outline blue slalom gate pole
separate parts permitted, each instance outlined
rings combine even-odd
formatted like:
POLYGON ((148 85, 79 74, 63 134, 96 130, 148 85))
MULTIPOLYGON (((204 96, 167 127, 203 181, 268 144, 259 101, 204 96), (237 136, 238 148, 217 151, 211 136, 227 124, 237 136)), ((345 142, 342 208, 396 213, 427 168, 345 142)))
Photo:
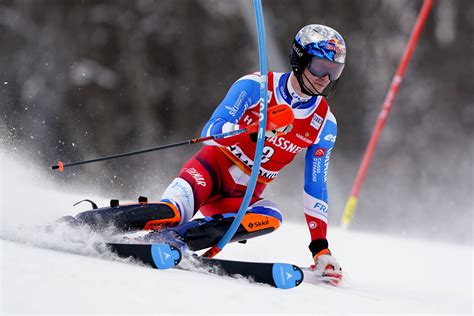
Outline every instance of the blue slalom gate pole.
POLYGON ((251 200, 256 184, 261 163, 267 120, 267 98, 268 82, 267 75, 268 71, 266 45, 263 12, 261 0, 253 0, 253 4, 255 13, 257 29, 259 53, 260 71, 260 110, 258 135, 254 160, 254 163, 248 184, 242 203, 236 217, 226 233, 216 245, 202 255, 206 257, 212 257, 219 253, 232 238, 237 230, 246 212, 251 200))

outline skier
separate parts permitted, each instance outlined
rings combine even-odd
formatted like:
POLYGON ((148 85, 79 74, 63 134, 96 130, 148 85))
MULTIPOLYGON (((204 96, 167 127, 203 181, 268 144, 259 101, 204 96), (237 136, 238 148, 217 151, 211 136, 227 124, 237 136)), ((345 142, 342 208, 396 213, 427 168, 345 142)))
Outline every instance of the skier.
MULTIPOLYGON (((345 64, 346 49, 344 40, 338 32, 327 26, 312 24, 304 27, 298 32, 291 47, 290 60, 292 71, 286 73, 268 72, 268 108, 267 129, 258 181, 248 209, 239 228, 231 241, 242 241, 272 232, 282 224, 282 217, 279 207, 273 202, 262 197, 265 187, 275 179, 279 171, 293 160, 296 154, 306 148, 304 179, 303 208, 311 238, 309 246, 315 265, 315 274, 342 279, 341 267, 330 251, 326 237, 328 211, 327 176, 328 164, 337 133, 337 124, 326 100, 334 91, 345 64), (281 111, 287 114, 282 118, 275 114, 281 111)), ((178 175, 165 190, 160 203, 153 208, 118 211, 113 209, 88 211, 77 215, 76 221, 95 227, 111 224, 124 231, 139 229, 153 230, 147 236, 148 240, 173 241, 192 250, 206 249, 215 245, 229 228, 241 204, 249 180, 255 152, 257 135, 253 133, 208 142, 183 166, 178 175), (191 220, 199 210, 205 218, 191 220)), ((259 112, 260 86, 259 72, 241 77, 235 82, 202 130, 202 136, 214 135, 247 127, 253 131, 257 131, 259 112)))

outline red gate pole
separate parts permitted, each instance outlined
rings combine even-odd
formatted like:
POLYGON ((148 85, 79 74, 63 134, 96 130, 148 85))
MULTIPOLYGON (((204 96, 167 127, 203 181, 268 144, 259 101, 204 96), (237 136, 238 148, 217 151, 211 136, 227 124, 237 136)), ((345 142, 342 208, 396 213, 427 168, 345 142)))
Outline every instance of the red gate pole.
POLYGON ((351 224, 357 204, 359 194, 365 178, 366 173, 370 164, 372 156, 375 150, 381 133, 396 96, 399 90, 405 71, 410 60, 421 33, 423 27, 432 6, 432 0, 425 0, 416 21, 415 25, 410 36, 410 38, 399 65, 391 83, 391 85, 383 103, 383 105, 367 147, 356 178, 352 189, 351 194, 347 200, 341 220, 342 227, 346 227, 351 224))

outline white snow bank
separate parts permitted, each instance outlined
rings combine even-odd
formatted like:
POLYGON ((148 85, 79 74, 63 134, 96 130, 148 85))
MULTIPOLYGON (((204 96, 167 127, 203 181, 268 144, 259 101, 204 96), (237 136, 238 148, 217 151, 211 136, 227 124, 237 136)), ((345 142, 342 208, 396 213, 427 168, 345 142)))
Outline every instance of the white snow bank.
MULTIPOLYGON (((178 270, 159 271, 135 265, 34 247, 4 240, 0 241, 2 260, 1 274, 2 278, 1 311, 5 313, 107 313, 163 312, 170 313, 261 313, 265 312, 294 313, 419 313, 472 313, 472 248, 390 238, 374 235, 333 230, 331 236, 334 251, 348 276, 343 288, 335 288, 324 285, 303 284, 293 290, 280 290, 262 285, 251 284, 244 280, 237 280, 178 270)), ((248 260, 270 261, 275 260, 307 265, 311 259, 305 247, 306 232, 304 226, 289 224, 280 231, 270 236, 251 241, 247 245, 233 244, 227 247, 221 257, 248 260)))
MULTIPOLYGON (((303 313, 459 313, 472 314, 473 252, 472 246, 461 246, 347 231, 329 228, 330 247, 344 269, 346 282, 342 288, 304 283, 295 289, 281 290, 262 285, 251 284, 247 281, 200 274, 176 269, 159 271, 127 263, 110 261, 85 255, 98 255, 90 245, 101 238, 82 230, 74 231, 64 228, 50 234, 33 226, 46 223, 64 215, 84 210, 84 206, 74 209, 69 205, 83 198, 82 194, 66 193, 45 180, 26 164, 20 169, 0 155, 2 160, 0 195, 1 215, 0 220, 3 239, 17 240, 24 244, 0 239, 1 273, 0 314, 25 313, 182 313, 190 314, 201 313, 284 313, 288 314, 303 313), (47 248, 59 249, 68 253, 52 250, 47 248), (85 247, 80 241, 86 240, 85 247)), ((247 260, 289 262, 303 266, 311 264, 311 257, 308 249, 309 233, 304 225, 285 223, 278 231, 270 235, 251 240, 246 245, 230 244, 219 256, 223 258, 247 260)), ((107 199, 87 196, 103 204, 107 199)))

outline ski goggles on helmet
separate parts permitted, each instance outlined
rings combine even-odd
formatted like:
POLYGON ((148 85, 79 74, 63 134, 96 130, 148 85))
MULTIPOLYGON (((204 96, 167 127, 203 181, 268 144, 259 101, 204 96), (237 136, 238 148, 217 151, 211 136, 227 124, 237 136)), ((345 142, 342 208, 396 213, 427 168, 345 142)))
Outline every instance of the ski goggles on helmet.
POLYGON ((311 61, 308 66, 309 71, 315 76, 319 77, 323 77, 329 74, 329 79, 332 81, 336 81, 340 76, 344 68, 345 64, 341 63, 334 62, 324 59, 317 57, 313 57, 311 61))

